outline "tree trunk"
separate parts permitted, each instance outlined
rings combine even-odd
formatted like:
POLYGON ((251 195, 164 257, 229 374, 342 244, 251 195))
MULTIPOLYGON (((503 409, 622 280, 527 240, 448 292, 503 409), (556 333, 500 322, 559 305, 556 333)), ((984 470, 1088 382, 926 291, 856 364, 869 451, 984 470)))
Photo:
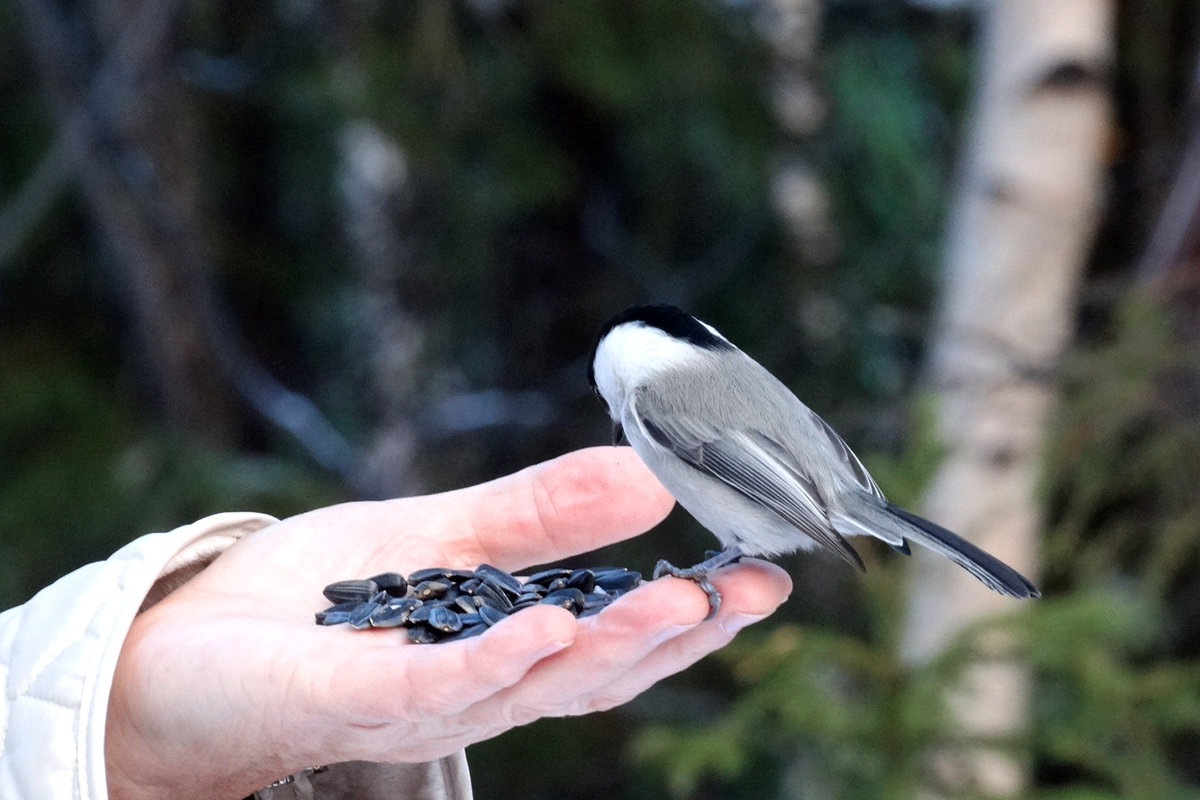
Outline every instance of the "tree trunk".
POLYGON ((824 124, 827 108, 818 88, 818 57, 821 6, 819 0, 770 0, 757 6, 756 26, 769 46, 773 57, 770 78, 770 97, 782 138, 776 154, 772 177, 772 199, 793 257, 799 262, 824 267, 832 263, 837 251, 827 195, 813 166, 805 153, 805 142, 816 134, 824 124))
POLYGON ((403 150, 376 127, 362 120, 349 123, 342 130, 339 181, 342 226, 358 276, 355 304, 358 310, 357 336, 365 350, 366 383, 379 418, 374 434, 364 452, 357 477, 360 491, 370 497, 393 497, 419 494, 424 487, 413 466, 420 444, 416 422, 421 406, 422 387, 419 378, 425 336, 419 318, 405 303, 404 282, 413 270, 419 249, 416 240, 408 164, 403 150))
MULTIPOLYGON (((1047 412, 1054 398, 1053 371, 1071 333, 1078 285, 1101 205, 1102 160, 1108 132, 1109 102, 1107 86, 1113 9, 1109 0, 998 0, 989 7, 983 31, 978 88, 961 177, 948 232, 946 273, 930 357, 929 378, 936 393, 939 434, 949 450, 926 495, 923 514, 958 532, 1027 574, 1035 573, 1040 513, 1037 485, 1047 412)), ((939 752, 934 763, 934 781, 951 797, 974 791, 1000 796, 1020 794, 1028 779, 1023 761, 987 743, 1019 733, 1026 724, 1029 689, 1028 670, 1012 660, 992 660, 971 668, 950 700, 964 746, 939 752)), ((915 664, 934 658, 964 627, 985 616, 1016 610, 1013 601, 989 591, 947 560, 916 558, 903 652, 915 664)))

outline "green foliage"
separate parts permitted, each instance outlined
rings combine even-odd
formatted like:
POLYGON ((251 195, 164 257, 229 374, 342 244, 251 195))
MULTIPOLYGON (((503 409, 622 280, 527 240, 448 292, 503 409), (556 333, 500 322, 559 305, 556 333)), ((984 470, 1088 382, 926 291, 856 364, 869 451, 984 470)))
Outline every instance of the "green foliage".
POLYGON ((1157 299, 1132 293, 1115 306, 1109 327, 1094 343, 1071 357, 1047 459, 1046 483, 1051 523, 1044 545, 1050 580, 1080 590, 1116 594, 1122 603, 1109 613, 1130 614, 1129 607, 1142 609, 1140 616, 1125 620, 1137 648, 1133 662, 1098 659, 1062 650, 1056 663, 1074 677, 1069 685, 1046 683, 1056 702, 1065 694, 1087 694, 1080 702, 1093 718, 1066 719, 1053 743, 1106 787, 1130 797, 1200 797, 1199 778, 1185 754, 1200 733, 1200 670, 1192 598, 1200 588, 1200 495, 1196 491, 1195 476, 1200 473, 1200 407, 1196 402, 1200 378, 1193 348, 1180 340, 1180 331, 1157 299))
POLYGON ((874 453, 867 456, 867 465, 872 475, 891 501, 903 507, 916 506, 927 483, 945 456, 946 450, 937 433, 936 399, 932 394, 926 393, 914 397, 908 414, 907 433, 904 450, 898 454, 874 453))
POLYGON ((838 13, 834 5, 830 11, 820 68, 832 112, 827 130, 814 154, 828 192, 841 250, 839 262, 844 265, 831 285, 813 286, 813 274, 797 276, 809 291, 830 291, 845 315, 844 327, 833 340, 839 372, 845 371, 851 395, 894 396, 912 372, 924 326, 935 293, 930 290, 941 261, 941 238, 950 200, 952 149, 968 86, 966 37, 954 15, 907 19, 899 4, 879 3, 838 13))
MULTIPOLYGON (((708 725, 662 723, 648 728, 634 740, 633 756, 659 776, 672 797, 692 797, 702 785, 724 786, 721 796, 736 796, 749 764, 773 763, 776 776, 792 770, 791 782, 839 798, 908 798, 931 779, 927 760, 936 752, 944 759, 973 743, 1011 752, 1069 776, 1070 790, 1053 784, 1029 796, 1045 799, 1088 795, 1129 799, 1197 797, 1200 791, 1172 772, 1169 737, 1200 731, 1200 667, 1194 663, 1162 663, 1148 669, 1141 661, 1153 639, 1159 609, 1131 597, 1084 593, 1033 604, 1010 616, 987 620, 962 633, 940 657, 922 666, 908 665, 889 647, 835 630, 786 626, 746 634, 715 656, 732 678, 728 711, 708 725), (1038 678, 1030 730, 1013 740, 970 740, 952 723, 945 706, 947 692, 966 677, 971 666, 996 655, 996 633, 1007 635, 1005 651, 1032 665, 1038 678)), ((785 796, 781 785, 775 785, 768 796, 785 796)))
POLYGON ((1110 580, 1114 574, 1124 575, 1147 587, 1154 596, 1163 596, 1188 578, 1200 561, 1200 501, 1194 477, 1200 473, 1200 414, 1195 401, 1200 380, 1194 350, 1179 343, 1168 319, 1154 302, 1134 296, 1118 309, 1109 340, 1074 356, 1051 452, 1051 497, 1055 507, 1055 530, 1047 542, 1047 559, 1070 583, 1087 586, 1110 580))
POLYGON ((1200 731, 1200 663, 1149 658, 1161 643, 1162 609, 1144 598, 1116 593, 1082 592, 1042 606, 1029 620, 1028 628, 1021 633, 1039 677, 1031 736, 1034 753, 1047 768, 1071 776, 1070 783, 1121 798, 1155 798, 1200 797, 1200 788, 1172 768, 1172 737, 1200 731))
POLYGON ((545 350, 548 337, 562 337, 535 324, 547 314, 513 315, 531 299, 579 308, 588 324, 636 298, 670 298, 700 308, 720 291, 756 308, 755 298, 780 306, 778 266, 770 261, 773 219, 768 200, 769 162, 776 146, 774 123, 763 95, 763 45, 749 31, 748 14, 704 2, 528 3, 498 18, 482 19, 453 3, 427 2, 382 8, 362 21, 369 31, 353 62, 359 90, 347 105, 380 125, 403 146, 419 189, 424 255, 414 267, 422 302, 444 314, 430 330, 429 346, 483 383, 545 380, 546 365, 531 364, 529 354, 545 350), (490 358, 480 358, 477 343, 493 337, 497 326, 508 332, 490 358))

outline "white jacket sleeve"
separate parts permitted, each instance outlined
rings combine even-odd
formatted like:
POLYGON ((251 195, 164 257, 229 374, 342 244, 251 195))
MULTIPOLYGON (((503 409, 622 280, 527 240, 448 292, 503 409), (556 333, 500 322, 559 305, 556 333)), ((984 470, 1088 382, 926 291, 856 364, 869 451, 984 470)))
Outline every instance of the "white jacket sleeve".
POLYGON ((104 751, 105 723, 110 689, 119 653, 133 619, 142 607, 153 603, 202 568, 237 539, 276 520, 261 514, 228 513, 212 516, 170 532, 147 535, 122 548, 107 560, 87 565, 48 586, 24 604, 0 613, 0 798, 6 800, 107 800, 104 751))

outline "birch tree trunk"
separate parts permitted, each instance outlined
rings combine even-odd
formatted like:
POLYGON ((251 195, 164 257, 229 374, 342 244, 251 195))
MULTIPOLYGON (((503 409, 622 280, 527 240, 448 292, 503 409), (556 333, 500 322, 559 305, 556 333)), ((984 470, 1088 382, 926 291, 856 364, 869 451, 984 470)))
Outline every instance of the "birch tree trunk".
MULTIPOLYGON (((1047 412, 1054 398, 1053 372, 1071 333, 1078 285, 1101 204, 1102 157, 1108 133, 1109 101, 1106 81, 1111 54, 1112 0, 996 0, 986 11, 976 100, 947 242, 946 271, 930 358, 929 378, 936 393, 939 434, 949 450, 925 497, 923 513, 966 537, 1027 574, 1035 574, 1040 511, 1036 490, 1047 412)), ((1020 759, 987 744, 1019 733, 1026 724, 1030 679, 1022 664, 1001 658, 972 667, 950 700, 963 746, 941 752, 934 758, 933 777, 939 789, 927 796, 1016 795, 1027 785, 1027 769, 1020 759)), ((987 590, 947 560, 915 558, 903 649, 910 662, 921 663, 937 655, 956 634, 975 620, 1014 609, 1013 601, 987 590)))
POLYGON ((412 202, 408 163, 402 148, 367 121, 353 121, 344 126, 341 137, 342 160, 338 177, 342 225, 358 275, 357 307, 358 337, 364 343, 367 386, 379 417, 375 433, 364 452, 358 475, 359 488, 367 497, 380 498, 418 494, 421 486, 412 466, 419 445, 415 426, 418 369, 424 337, 417 319, 403 304, 400 284, 413 265, 417 247, 405 235, 404 217, 412 202))
POLYGON ((817 85, 821 3, 817 0, 767 0, 757 7, 756 28, 769 46, 773 56, 770 80, 770 97, 782 138, 776 154, 772 177, 772 198, 793 256, 799 262, 822 267, 830 264, 836 254, 834 229, 830 216, 827 194, 814 168, 805 154, 805 142, 817 133, 824 123, 827 109, 817 85))

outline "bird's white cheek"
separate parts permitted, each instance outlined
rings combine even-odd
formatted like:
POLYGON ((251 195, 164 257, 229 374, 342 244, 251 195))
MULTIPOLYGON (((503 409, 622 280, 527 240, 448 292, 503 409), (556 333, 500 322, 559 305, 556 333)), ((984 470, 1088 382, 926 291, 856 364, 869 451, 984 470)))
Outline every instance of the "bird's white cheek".
POLYGON ((624 399, 625 392, 623 382, 609 351, 602 349, 598 354, 594 365, 596 388, 608 406, 611 415, 615 418, 619 415, 624 399))
POLYGON ((696 363, 696 347, 680 341, 655 328, 629 324, 619 326, 610 331, 598 349, 594 365, 594 374, 598 389, 615 412, 623 407, 630 392, 663 371, 690 367, 696 363))

